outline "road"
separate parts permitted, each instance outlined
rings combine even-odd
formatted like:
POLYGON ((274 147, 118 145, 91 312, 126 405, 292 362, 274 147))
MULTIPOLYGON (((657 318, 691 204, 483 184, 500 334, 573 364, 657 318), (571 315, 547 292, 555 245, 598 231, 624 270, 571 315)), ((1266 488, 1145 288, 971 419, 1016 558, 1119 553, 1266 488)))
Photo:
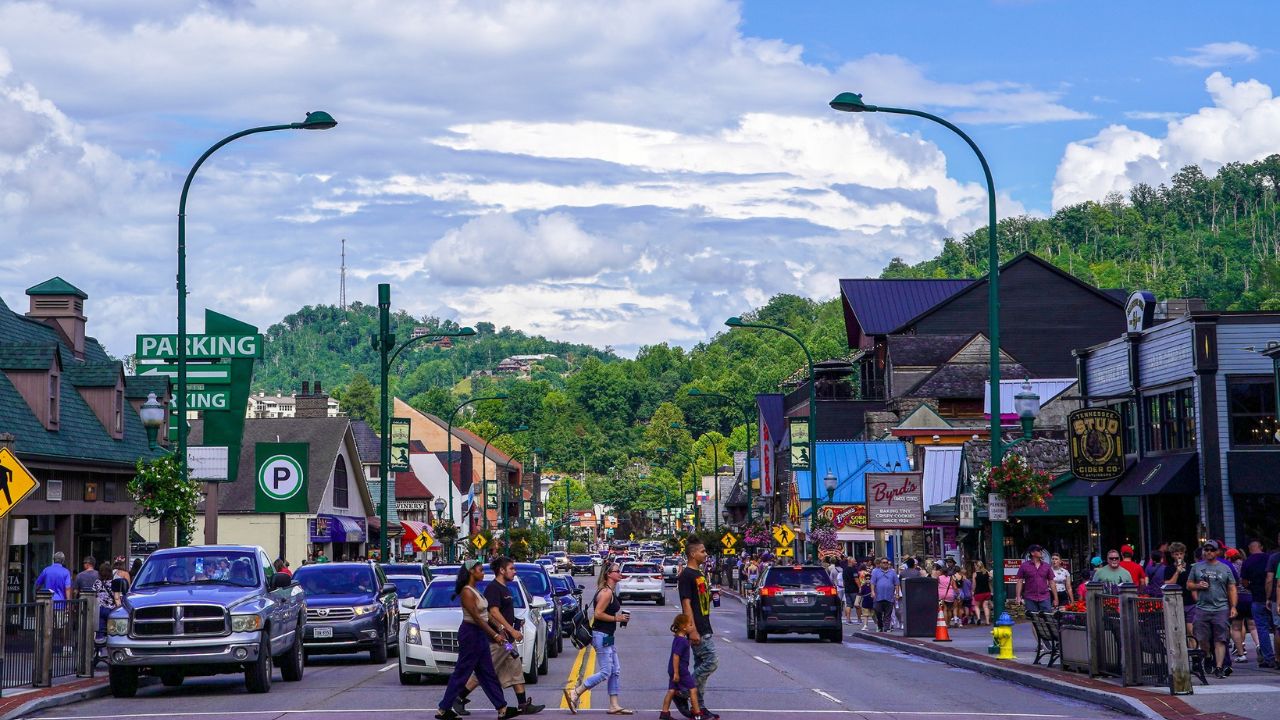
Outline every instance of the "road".
MULTIPOLYGON (((1058 697, 863 642, 824 643, 806 636, 780 636, 763 645, 745 638, 745 614, 739 601, 727 596, 713 613, 720 664, 708 688, 708 705, 725 718, 814 718, 854 716, 903 720, 944 717, 1031 718, 1095 718, 1120 716, 1103 708, 1058 697)), ((213 718, 328 720, 357 715, 362 718, 431 718, 444 685, 401 686, 394 663, 372 666, 362 654, 351 659, 314 658, 300 683, 283 683, 278 676, 269 695, 248 695, 239 676, 190 679, 180 687, 145 686, 134 699, 102 698, 29 716, 47 719, 148 718, 196 719, 213 718)), ((673 587, 663 608, 647 603, 627 603, 633 619, 617 636, 623 672, 621 703, 637 710, 637 717, 655 717, 666 687, 665 661, 670 645, 669 625, 677 604, 673 587)), ((550 674, 528 689, 535 701, 549 705, 543 717, 570 717, 559 692, 572 675, 594 667, 594 653, 574 650, 566 642, 566 652, 551 661, 550 674)), ((602 716, 609 703, 602 686, 583 701, 581 715, 602 716)), ((471 702, 472 718, 494 717, 481 692, 471 702)), ((587 589, 584 595, 589 598, 595 583, 580 579, 587 589)))

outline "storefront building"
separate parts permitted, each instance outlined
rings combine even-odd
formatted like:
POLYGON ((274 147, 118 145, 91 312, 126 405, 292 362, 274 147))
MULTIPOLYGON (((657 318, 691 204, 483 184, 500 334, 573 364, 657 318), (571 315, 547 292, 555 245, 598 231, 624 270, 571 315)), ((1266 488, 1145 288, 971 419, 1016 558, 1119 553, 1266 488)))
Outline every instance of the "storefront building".
POLYGON ((1159 303, 1148 293, 1135 293, 1131 299, 1128 331, 1111 342, 1077 351, 1081 392, 1090 406, 1111 408, 1120 413, 1128 468, 1117 481, 1091 483, 1076 479, 1069 493, 1091 497, 1103 548, 1114 547, 1126 540, 1136 540, 1144 551, 1174 539, 1192 545, 1206 538, 1218 538, 1235 548, 1254 538, 1272 540, 1280 529, 1280 443, 1276 437, 1276 394, 1272 360, 1260 352, 1280 337, 1280 313, 1187 311, 1175 316, 1169 309, 1178 301, 1159 303), (1137 499, 1136 516, 1126 512, 1123 503, 1128 497, 1137 499))

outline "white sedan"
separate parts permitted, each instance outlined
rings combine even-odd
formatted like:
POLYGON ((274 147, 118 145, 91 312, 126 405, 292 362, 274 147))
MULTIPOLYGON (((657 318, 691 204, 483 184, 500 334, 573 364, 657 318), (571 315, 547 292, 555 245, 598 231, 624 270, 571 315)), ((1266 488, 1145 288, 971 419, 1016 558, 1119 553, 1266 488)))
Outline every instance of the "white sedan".
MULTIPOLYGON (((458 652, 458 631, 462 618, 461 599, 453 596, 454 578, 441 578, 432 581, 412 608, 409 619, 400 625, 398 662, 400 682, 405 685, 416 684, 425 676, 450 676, 456 664, 458 652)), ((548 673, 547 626, 541 615, 548 603, 542 598, 531 598, 518 579, 510 583, 513 596, 514 612, 524 639, 518 644, 526 684, 538 683, 538 676, 548 673)), ((476 586, 482 593, 493 577, 487 574, 476 586)))
POLYGON ((620 601, 631 599, 646 599, 653 600, 659 605, 665 605, 665 589, 661 568, 657 563, 649 562, 627 562, 622 564, 621 569, 622 577, 617 586, 617 594, 620 601))

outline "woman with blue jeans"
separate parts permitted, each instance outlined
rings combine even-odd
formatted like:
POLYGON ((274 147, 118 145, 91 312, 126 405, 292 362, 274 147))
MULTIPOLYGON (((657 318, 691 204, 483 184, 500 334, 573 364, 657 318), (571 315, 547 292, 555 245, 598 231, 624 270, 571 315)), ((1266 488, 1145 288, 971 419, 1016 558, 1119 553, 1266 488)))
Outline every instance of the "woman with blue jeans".
POLYGON ((607 689, 609 697, 608 715, 633 715, 635 711, 622 707, 619 702, 620 682, 620 669, 615 642, 615 633, 619 622, 626 624, 630 614, 621 610, 621 604, 616 595, 616 586, 621 577, 621 565, 606 561, 601 574, 598 590, 593 603, 595 608, 592 625, 592 645, 595 652, 598 671, 584 680, 581 684, 571 690, 564 690, 566 703, 572 714, 576 714, 581 694, 607 680, 607 689))

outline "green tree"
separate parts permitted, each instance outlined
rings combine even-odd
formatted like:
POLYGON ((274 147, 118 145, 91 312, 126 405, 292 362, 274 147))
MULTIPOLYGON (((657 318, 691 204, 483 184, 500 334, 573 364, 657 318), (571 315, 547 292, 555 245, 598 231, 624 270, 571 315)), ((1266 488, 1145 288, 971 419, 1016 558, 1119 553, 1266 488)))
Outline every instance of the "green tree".
POLYGON ((379 399, 374 387, 363 373, 357 373, 340 393, 336 394, 340 402, 340 408, 354 420, 363 420, 375 424, 378 418, 379 399))

